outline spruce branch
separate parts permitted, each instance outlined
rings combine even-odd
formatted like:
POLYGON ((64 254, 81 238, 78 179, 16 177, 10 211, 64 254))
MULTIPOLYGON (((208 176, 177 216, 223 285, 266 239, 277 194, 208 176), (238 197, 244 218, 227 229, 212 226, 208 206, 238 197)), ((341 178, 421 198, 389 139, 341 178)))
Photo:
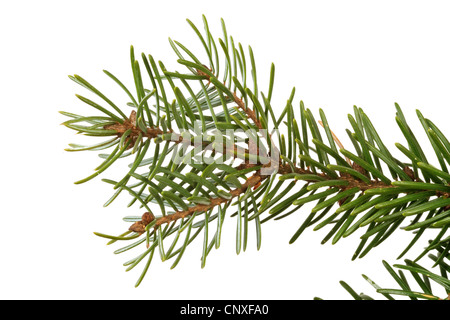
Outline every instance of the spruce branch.
POLYGON ((126 107, 118 106, 86 80, 78 75, 68 77, 100 99, 102 103, 77 95, 80 100, 97 110, 102 115, 83 116, 66 112, 60 112, 70 118, 63 124, 83 135, 109 139, 90 146, 71 144, 68 151, 111 151, 99 154, 103 160, 94 173, 75 183, 83 183, 93 179, 124 158, 132 159, 120 180, 102 179, 106 183, 111 184, 116 192, 104 205, 109 206, 124 190, 131 195, 130 207, 134 205, 138 214, 123 218, 130 226, 119 236, 95 233, 110 240, 108 245, 119 241, 132 241, 129 245, 114 251, 118 254, 144 245, 144 252, 125 264, 129 271, 147 257, 147 262, 137 284, 141 282, 157 250, 162 261, 173 259, 172 269, 177 265, 190 244, 203 232, 202 268, 212 248, 219 248, 224 218, 236 217, 236 252, 246 251, 249 222, 255 222, 258 250, 261 245, 261 225, 270 220, 280 220, 297 212, 305 205, 314 205, 290 240, 292 244, 309 228, 316 230, 331 227, 321 243, 336 242, 357 232, 363 232, 352 259, 362 258, 401 228, 415 234, 409 245, 400 254, 399 258, 404 256, 426 231, 433 230, 438 233, 415 261, 440 245, 445 255, 449 253, 450 197, 450 176, 447 166, 450 162, 450 143, 440 129, 417 110, 417 115, 438 160, 439 167, 431 165, 397 103, 395 119, 407 143, 395 145, 406 160, 400 160, 387 148, 366 113, 356 105, 348 116, 350 128, 346 131, 354 147, 353 151, 345 148, 330 127, 324 111, 319 109, 319 121, 302 101, 294 108, 295 87, 280 115, 271 102, 276 68, 271 64, 269 85, 266 93, 259 90, 254 53, 250 46, 247 55, 240 43, 236 46, 233 38, 228 35, 223 21, 224 38, 216 42, 203 16, 204 35, 188 20, 189 24, 199 38, 208 59, 204 62, 178 41, 170 40, 180 68, 187 71, 168 71, 162 61, 156 62, 151 55, 141 54, 143 70, 131 46, 130 57, 135 90, 130 90, 110 72, 105 70, 105 74, 121 88, 129 99, 126 107), (248 66, 253 80, 249 81, 248 66), (212 222, 217 224, 213 234, 212 222))

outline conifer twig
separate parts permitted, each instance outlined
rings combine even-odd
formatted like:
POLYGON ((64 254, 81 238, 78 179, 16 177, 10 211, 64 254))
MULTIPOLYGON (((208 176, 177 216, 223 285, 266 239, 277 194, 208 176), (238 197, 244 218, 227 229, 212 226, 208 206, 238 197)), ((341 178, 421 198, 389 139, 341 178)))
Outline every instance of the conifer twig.
MULTIPOLYGON (((188 21, 204 48, 210 64, 203 64, 199 58, 181 43, 170 40, 180 67, 188 69, 188 73, 167 70, 162 61, 155 61, 151 55, 141 54, 142 69, 131 46, 130 55, 135 90, 130 90, 109 71, 104 71, 127 95, 132 112, 128 118, 123 110, 86 80, 78 75, 69 77, 98 98, 99 102, 77 95, 81 101, 97 110, 101 115, 84 116, 66 112, 60 112, 70 118, 62 124, 83 135, 109 139, 90 146, 70 144, 69 152, 110 150, 99 155, 103 160, 91 175, 75 183, 84 183, 102 174, 118 161, 132 159, 120 180, 102 179, 113 186, 114 194, 104 205, 109 206, 121 193, 128 193, 132 199, 128 206, 134 208, 140 215, 123 218, 132 225, 118 236, 95 233, 110 240, 109 244, 121 241, 136 241, 115 251, 121 253, 145 244, 145 251, 127 263, 129 271, 148 255, 149 259, 138 281, 139 285, 149 266, 154 252, 158 247, 162 261, 174 260, 172 267, 177 265, 189 245, 203 231, 202 268, 212 248, 219 248, 223 220, 236 217, 236 253, 246 248, 249 222, 255 221, 257 248, 260 249, 262 224, 272 219, 279 220, 294 214, 307 202, 314 205, 289 242, 294 243, 306 229, 320 230, 327 226, 332 227, 322 241, 336 243, 358 231, 363 231, 352 259, 362 258, 401 228, 415 235, 399 257, 403 257, 428 229, 439 231, 415 261, 438 247, 440 251, 434 263, 445 269, 443 262, 450 249, 450 173, 450 142, 437 126, 418 111, 417 115, 438 160, 438 166, 431 165, 400 107, 396 103, 396 121, 406 143, 394 144, 405 159, 398 160, 384 143, 366 113, 356 106, 348 117, 350 128, 346 130, 354 151, 344 147, 334 132, 330 130, 324 111, 319 109, 321 120, 317 121, 301 100, 299 109, 294 107, 294 87, 283 110, 278 110, 272 106, 275 69, 272 63, 267 95, 259 89, 254 52, 250 46, 247 55, 241 44, 228 35, 223 21, 224 39, 215 40, 204 17, 205 35, 201 33, 193 23, 188 21), (211 238, 213 221, 217 222, 215 235, 211 238), (327 139, 321 138, 324 130, 327 139)), ((419 273, 424 270, 408 262, 407 269, 419 273)), ((346 283, 349 292, 356 294, 346 283)))

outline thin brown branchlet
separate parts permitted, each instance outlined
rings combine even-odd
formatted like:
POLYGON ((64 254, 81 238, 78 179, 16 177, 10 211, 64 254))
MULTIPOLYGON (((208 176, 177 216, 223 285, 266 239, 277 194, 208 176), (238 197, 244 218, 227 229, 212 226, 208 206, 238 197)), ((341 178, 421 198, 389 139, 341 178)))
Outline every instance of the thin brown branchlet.
MULTIPOLYGON (((174 213, 158 218, 154 226, 155 229, 164 224, 168 223, 190 216, 195 213, 202 213, 207 212, 215 207, 233 201, 231 200, 243 194, 250 188, 257 189, 261 183, 271 175, 262 175, 260 170, 258 170, 244 182, 241 187, 234 189, 230 191, 231 197, 229 198, 213 197, 209 199, 210 204, 200 204, 190 207, 186 210, 178 211, 174 213)), ((370 184, 346 174, 342 174, 338 179, 349 182, 346 186, 338 186, 343 191, 356 187, 363 191, 374 188, 392 188, 393 186, 377 180, 372 180, 370 184)), ((292 167, 287 164, 280 164, 276 173, 282 175, 293 173, 304 174, 315 174, 308 169, 294 167, 294 171, 292 171, 292 167)), ((153 219, 149 219, 147 214, 142 220, 134 223, 129 230, 141 233, 145 232, 145 227, 154 220, 154 215, 153 219)), ((325 172, 317 174, 326 180, 331 180, 336 178, 328 176, 325 172)), ((253 164, 241 164, 239 168, 250 168, 257 165, 253 164)), ((313 182, 313 181, 306 180, 307 184, 313 182)))

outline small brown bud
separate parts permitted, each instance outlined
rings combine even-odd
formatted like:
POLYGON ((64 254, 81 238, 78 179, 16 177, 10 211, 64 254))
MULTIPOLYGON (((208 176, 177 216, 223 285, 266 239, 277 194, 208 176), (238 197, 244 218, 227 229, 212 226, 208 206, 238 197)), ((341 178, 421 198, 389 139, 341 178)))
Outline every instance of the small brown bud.
POLYGON ((129 229, 131 231, 136 232, 141 234, 145 232, 145 226, 142 221, 138 221, 131 225, 129 229))
POLYGON ((147 212, 142 215, 142 222, 145 226, 152 222, 155 218, 153 214, 149 212, 147 212))
POLYGON ((415 175, 413 171, 410 167, 406 166, 403 169, 404 172, 414 181, 416 179, 415 175))

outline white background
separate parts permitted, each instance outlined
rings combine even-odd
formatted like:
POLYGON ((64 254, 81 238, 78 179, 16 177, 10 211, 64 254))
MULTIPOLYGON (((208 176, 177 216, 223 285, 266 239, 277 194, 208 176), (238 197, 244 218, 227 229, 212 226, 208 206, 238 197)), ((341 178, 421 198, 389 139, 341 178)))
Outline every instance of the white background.
MULTIPOLYGON (((177 59, 168 42, 168 36, 197 51, 202 50, 196 36, 185 21, 188 17, 202 30, 201 14, 206 14, 212 32, 221 37, 220 17, 224 18, 230 34, 246 48, 250 43, 255 53, 261 90, 267 91, 267 78, 271 61, 276 64, 276 85, 272 104, 278 110, 283 107, 292 87, 297 89, 295 106, 301 98, 316 116, 323 107, 333 130, 351 150, 345 129, 350 127, 346 117, 354 105, 362 107, 369 116, 388 146, 395 152, 394 142, 405 143, 395 121, 394 101, 399 103, 421 142, 426 145, 426 138, 415 114, 417 107, 448 134, 450 67, 450 6, 447 1, 102 1, 4 1, 0 3, 1 181, 0 222, 0 299, 311 299, 316 296, 328 299, 350 299, 338 281, 344 280, 360 291, 375 297, 372 287, 361 277, 362 272, 385 287, 395 287, 381 263, 382 258, 392 263, 413 235, 401 230, 362 260, 349 261, 358 243, 356 234, 334 245, 319 245, 327 230, 315 232, 309 230, 291 246, 287 242, 309 212, 305 210, 284 220, 263 225, 262 249, 257 253, 252 226, 248 250, 237 257, 234 251, 235 220, 226 221, 221 249, 210 253, 205 269, 200 269, 201 239, 191 246, 177 268, 170 270, 170 263, 161 263, 156 255, 147 276, 139 288, 133 288, 142 266, 127 273, 121 264, 133 256, 118 256, 111 253, 119 246, 105 247, 105 240, 95 236, 92 231, 119 234, 127 228, 121 217, 142 214, 136 207, 126 208, 129 199, 124 195, 109 208, 102 206, 112 193, 111 187, 97 179, 83 185, 73 185, 74 181, 86 177, 101 160, 93 153, 69 153, 64 151, 68 143, 86 141, 59 124, 67 119, 57 111, 80 113, 87 110, 73 94, 78 93, 93 97, 67 78, 68 74, 79 74, 113 98, 124 99, 118 88, 101 70, 110 70, 131 87, 132 79, 129 67, 129 45, 135 45, 137 57, 143 51, 173 67, 177 59)), ((425 236, 408 257, 414 258, 430 236, 425 236)), ((113 171, 104 173, 101 177, 116 178, 113 171)))

